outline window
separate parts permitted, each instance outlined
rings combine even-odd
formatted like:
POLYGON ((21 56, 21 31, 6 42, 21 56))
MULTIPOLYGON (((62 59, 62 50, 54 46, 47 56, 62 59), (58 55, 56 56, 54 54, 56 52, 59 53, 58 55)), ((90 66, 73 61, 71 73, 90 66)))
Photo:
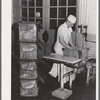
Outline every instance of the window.
POLYGON ((43 15, 43 7, 42 0, 21 0, 22 16, 22 21, 31 22, 32 21, 36 21, 34 22, 39 21, 41 22, 41 25, 42 23, 43 18, 42 20, 43 16, 42 13, 43 15))
MULTIPOLYGON (((69 16, 67 15, 72 14, 76 16, 76 9, 77 5, 76 5, 77 3, 76 2, 78 1, 74 0, 21 0, 21 20, 27 22, 35 21, 35 22, 39 21, 43 27, 43 28, 47 30, 48 29, 54 30, 60 25, 64 22, 66 16, 69 16)), ((74 28, 75 30, 75 25, 74 28)))
MULTIPOLYGON (((74 14, 72 15, 76 16, 76 0, 50 0, 50 18, 49 16, 50 20, 50 29, 54 29, 58 27, 58 26, 64 22, 66 16, 70 15, 68 14, 74 14)), ((75 29, 75 26, 74 27, 75 29)))

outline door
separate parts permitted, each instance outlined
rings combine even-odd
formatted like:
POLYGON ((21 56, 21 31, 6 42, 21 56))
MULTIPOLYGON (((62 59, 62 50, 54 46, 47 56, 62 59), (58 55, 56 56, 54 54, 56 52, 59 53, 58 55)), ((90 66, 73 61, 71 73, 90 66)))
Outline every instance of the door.
MULTIPOLYGON (((15 11, 15 20, 23 22, 34 22, 32 21, 38 22, 38 21, 40 22, 43 29, 40 32, 39 30, 39 34, 38 34, 40 42, 41 42, 40 45, 42 49, 41 48, 39 52, 40 54, 38 55, 49 55, 52 51, 53 53, 52 49, 56 39, 56 31, 59 25, 63 23, 66 16, 69 16, 67 15, 72 14, 76 16, 77 6, 77 0, 16 0, 15 11), (49 36, 48 42, 45 44, 43 40, 43 39, 42 35, 46 30, 49 36), (17 4, 17 9, 16 7, 17 4)), ((74 25, 74 29, 75 31, 75 27, 74 25)))
MULTIPOLYGON (((46 29, 49 35, 49 39, 47 44, 48 44, 46 47, 46 53, 47 55, 51 53, 52 52, 52 48, 56 40, 57 30, 57 29, 59 26, 60 25, 64 22, 66 16, 71 15, 69 14, 74 14, 72 15, 76 16, 77 4, 77 0, 48 0, 48 2, 46 2, 47 4, 44 14, 45 14, 45 19, 47 20, 44 20, 44 25, 45 31, 46 29)), ((73 30, 75 30, 75 26, 74 25, 73 30)))

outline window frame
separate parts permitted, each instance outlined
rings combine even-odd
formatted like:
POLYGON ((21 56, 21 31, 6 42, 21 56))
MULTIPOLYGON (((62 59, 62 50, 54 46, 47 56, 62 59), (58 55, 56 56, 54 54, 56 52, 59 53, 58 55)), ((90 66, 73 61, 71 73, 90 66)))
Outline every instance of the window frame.
MULTIPOLYGON (((43 3, 42 6, 36 6, 36 0, 34 0, 34 6, 29 6, 29 1, 31 0, 26 0, 27 2, 27 6, 23 6, 22 3, 23 0, 21 0, 20 5, 21 3, 20 7, 21 6, 21 21, 24 22, 31 22, 31 21, 30 20, 30 19, 34 20, 32 22, 35 22, 37 21, 35 20, 41 20, 42 21, 43 20, 43 12, 41 16, 42 16, 42 17, 38 17, 40 18, 36 17, 36 11, 37 9, 41 9, 42 11, 43 7, 43 3), (22 14, 22 9, 25 8, 27 9, 26 13, 27 11, 27 17, 23 17, 22 14), (29 16, 29 12, 30 14, 29 9, 34 9, 34 16, 32 17, 29 16), (24 18, 28 19, 26 21, 22 20, 24 18)), ((42 23, 41 22, 41 24, 42 24, 42 23)))
MULTIPOLYGON (((57 28, 60 24, 59 25, 59 20, 63 20, 64 23, 65 17, 66 17, 70 14, 68 14, 68 9, 71 8, 76 8, 76 14, 75 14, 77 17, 77 0, 76 1, 76 5, 68 5, 68 1, 70 0, 66 0, 66 5, 64 6, 59 6, 59 1, 61 0, 57 0, 57 6, 48 6, 51 8, 57 8, 57 18, 51 18, 49 17, 48 21, 49 19, 49 25, 48 23, 49 27, 50 30, 50 23, 51 25, 50 21, 53 20, 57 20, 57 28), (61 9, 64 8, 66 9, 66 16, 63 18, 59 18, 59 9, 61 9)), ((50 0, 49 1, 50 3, 50 0)), ((50 10, 49 11, 50 13, 50 10)))
MULTIPOLYGON (((68 16, 68 8, 72 8, 75 7, 76 9, 76 17, 77 15, 77 1, 79 0, 76 0, 76 5, 75 6, 69 5, 68 6, 68 1, 70 0, 66 0, 66 6, 58 6, 59 4, 59 0, 57 0, 57 6, 50 6, 50 0, 42 0, 42 6, 36 6, 36 0, 33 1, 35 1, 34 6, 29 7, 29 2, 28 2, 26 7, 23 7, 21 3, 22 0, 20 0, 20 2, 21 10, 20 8, 21 13, 20 11, 21 15, 20 13, 21 17, 20 18, 22 22, 32 22, 28 20, 30 19, 28 18, 33 19, 34 19, 34 22, 38 21, 36 20, 41 20, 42 21, 41 25, 42 25, 44 29, 49 30, 49 29, 54 30, 50 28, 50 20, 57 20, 57 27, 63 22, 64 18, 59 18, 59 9, 62 8, 60 9, 65 8, 66 10, 66 16, 68 16), (29 17, 29 8, 33 8, 35 12, 34 16, 36 13, 36 9, 42 9, 42 17, 37 18, 36 16, 32 17, 33 18, 29 17), (57 17, 55 18, 50 18, 50 8, 57 8, 57 17), (23 21, 22 18, 24 18, 22 15, 22 8, 27 8, 27 18, 26 16, 27 21, 23 21), (61 22, 60 24, 58 23, 61 22)), ((25 0, 28 1, 30 0, 25 0)))

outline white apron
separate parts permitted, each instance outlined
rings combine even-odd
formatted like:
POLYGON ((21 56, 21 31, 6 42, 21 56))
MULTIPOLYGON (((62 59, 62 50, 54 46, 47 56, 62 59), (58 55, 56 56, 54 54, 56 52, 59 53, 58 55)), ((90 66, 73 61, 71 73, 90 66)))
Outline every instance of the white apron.
MULTIPOLYGON (((64 40, 67 44, 69 40, 71 35, 72 29, 71 28, 67 28, 67 27, 66 23, 65 23, 61 25, 58 30, 57 36, 57 40, 54 47, 55 53, 58 54, 63 55, 62 47, 63 49, 64 47, 60 44, 59 40, 59 36, 61 36, 61 34, 64 38, 64 40)), ((60 81, 59 73, 60 71, 60 64, 54 63, 50 72, 49 73, 52 77, 56 78, 58 75, 58 81, 60 81)), ((65 74, 73 70, 72 68, 68 67, 63 64, 61 64, 61 71, 62 69, 64 74, 65 74)), ((64 77, 63 80, 64 84, 65 83, 69 80, 69 75, 68 77, 64 77)), ((75 79, 75 75, 72 74, 72 75, 71 79, 74 80, 75 79)))

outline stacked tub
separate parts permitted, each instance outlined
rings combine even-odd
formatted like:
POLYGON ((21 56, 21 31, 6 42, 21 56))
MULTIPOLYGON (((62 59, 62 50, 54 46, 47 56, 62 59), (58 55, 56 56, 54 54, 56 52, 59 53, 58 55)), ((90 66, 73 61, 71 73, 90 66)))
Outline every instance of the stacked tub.
POLYGON ((20 23, 19 26, 19 36, 20 52, 20 95, 23 96, 29 96, 27 97, 33 96, 37 96, 38 94, 37 77, 38 79, 37 66, 37 57, 38 59, 37 54, 37 27, 35 23, 20 23))

